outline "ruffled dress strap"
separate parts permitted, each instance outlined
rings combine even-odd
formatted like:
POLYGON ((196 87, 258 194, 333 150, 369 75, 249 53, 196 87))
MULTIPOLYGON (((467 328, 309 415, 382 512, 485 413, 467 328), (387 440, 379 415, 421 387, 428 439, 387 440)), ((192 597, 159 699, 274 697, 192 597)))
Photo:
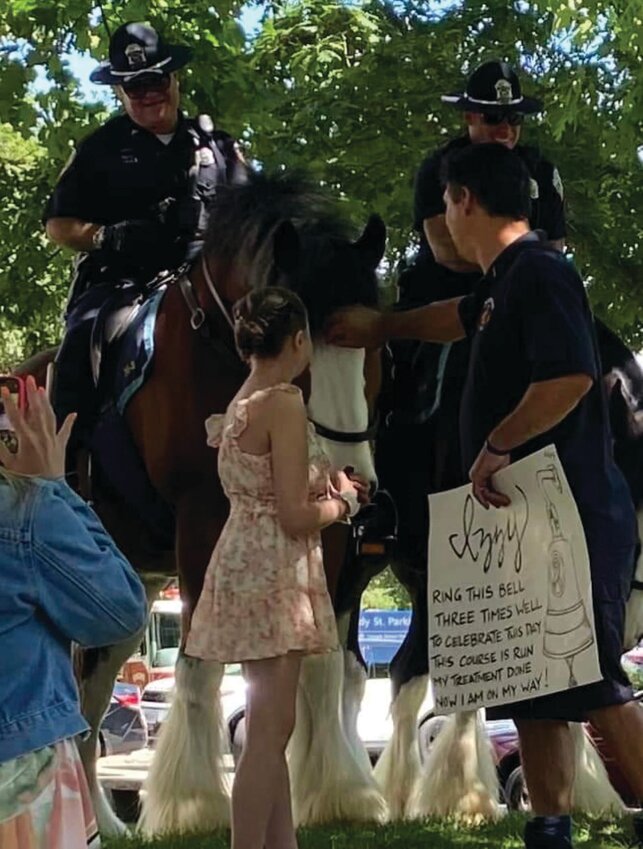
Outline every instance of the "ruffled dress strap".
POLYGON ((302 395, 301 390, 289 383, 280 383, 264 389, 257 390, 246 398, 236 401, 233 408, 230 424, 225 428, 225 432, 236 440, 245 430, 248 424, 248 405, 256 396, 260 395, 264 396, 272 393, 276 391, 284 391, 289 393, 302 395))
POLYGON ((276 391, 283 391, 292 394, 299 395, 303 398, 303 394, 300 388, 290 383, 283 382, 259 391, 267 394, 272 393, 276 391))
POLYGON ((208 417, 205 422, 205 426, 207 437, 207 445, 214 448, 218 448, 222 442, 225 418, 226 418, 225 414, 213 414, 208 417))

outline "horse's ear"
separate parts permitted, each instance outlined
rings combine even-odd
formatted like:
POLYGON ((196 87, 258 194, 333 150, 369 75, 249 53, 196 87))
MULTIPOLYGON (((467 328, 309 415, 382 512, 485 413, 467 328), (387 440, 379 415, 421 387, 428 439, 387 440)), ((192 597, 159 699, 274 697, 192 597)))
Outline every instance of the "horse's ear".
POLYGON ((273 242, 274 263, 278 270, 286 274, 293 274, 298 265, 300 254, 300 239, 295 227, 290 220, 284 220, 279 224, 274 233, 273 242))
POLYGON ((382 219, 377 215, 373 214, 369 218, 365 228, 362 234, 354 244, 354 247, 360 251, 370 267, 376 268, 384 254, 386 243, 386 227, 382 219))

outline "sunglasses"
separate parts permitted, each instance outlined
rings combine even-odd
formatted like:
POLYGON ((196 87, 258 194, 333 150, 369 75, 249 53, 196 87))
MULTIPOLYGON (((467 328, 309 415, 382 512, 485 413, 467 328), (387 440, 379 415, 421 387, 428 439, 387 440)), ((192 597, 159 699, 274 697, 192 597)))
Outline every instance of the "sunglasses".
POLYGON ((171 77, 166 73, 161 75, 151 75, 138 78, 122 84, 122 89, 129 98, 133 100, 144 98, 147 93, 154 92, 164 92, 169 89, 171 82, 171 77))
POLYGON ((482 113, 482 119, 485 124, 491 126, 497 126, 503 123, 507 123, 511 126, 518 126, 523 124, 525 117, 523 113, 517 112, 509 112, 505 113, 482 113))

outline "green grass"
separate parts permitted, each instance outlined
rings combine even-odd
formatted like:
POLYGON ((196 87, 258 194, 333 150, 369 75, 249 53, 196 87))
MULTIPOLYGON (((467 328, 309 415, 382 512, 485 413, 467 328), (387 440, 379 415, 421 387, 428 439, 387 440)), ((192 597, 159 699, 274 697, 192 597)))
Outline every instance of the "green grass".
MULTIPOLYGON (((422 822, 396 823, 383 826, 348 826, 344 824, 302 830, 300 836, 300 849, 521 849, 524 818, 519 815, 509 815, 498 823, 474 828, 466 828, 444 820, 429 820, 422 822)), ((631 833, 629 822, 578 817, 575 821, 575 849, 622 849, 630 845, 631 833)), ((107 849, 137 849, 141 847, 157 849, 228 849, 229 835, 221 832, 217 834, 190 835, 162 838, 147 842, 139 838, 107 842, 107 849)))

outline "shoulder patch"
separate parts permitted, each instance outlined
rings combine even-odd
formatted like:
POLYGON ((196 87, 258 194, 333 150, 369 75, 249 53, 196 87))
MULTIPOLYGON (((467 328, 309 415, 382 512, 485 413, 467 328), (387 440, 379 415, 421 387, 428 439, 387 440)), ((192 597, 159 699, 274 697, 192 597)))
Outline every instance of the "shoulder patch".
POLYGON ((553 170, 552 181, 553 185, 561 200, 565 199, 564 198, 564 190, 562 180, 559 173, 558 169, 554 166, 553 170))
POLYGON ((530 178, 530 199, 534 200, 539 198, 539 187, 538 183, 534 178, 530 178))

